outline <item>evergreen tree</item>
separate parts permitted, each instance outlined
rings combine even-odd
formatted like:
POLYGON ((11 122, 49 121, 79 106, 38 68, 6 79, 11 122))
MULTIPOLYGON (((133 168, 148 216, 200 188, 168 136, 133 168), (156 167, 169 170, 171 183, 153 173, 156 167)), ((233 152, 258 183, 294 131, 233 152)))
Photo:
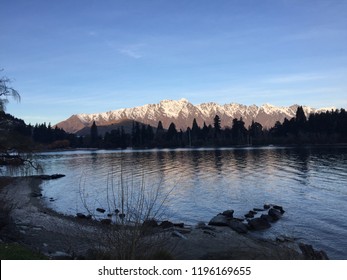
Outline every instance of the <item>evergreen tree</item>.
POLYGON ((202 138, 204 142, 206 142, 208 138, 209 130, 208 125, 207 127, 206 122, 204 122, 203 127, 201 133, 202 138))
POLYGON ((250 127, 249 128, 250 144, 260 144, 262 140, 263 134, 263 128, 261 124, 257 122, 254 122, 254 120, 252 120, 252 123, 250 127))
POLYGON ((98 142, 99 139, 97 126, 95 122, 94 120, 90 130, 90 143, 91 147, 96 148, 97 148, 99 143, 98 144, 99 140, 98 142))
POLYGON ((217 114, 214 118, 214 129, 216 134, 219 134, 221 130, 221 121, 219 116, 217 114))
POLYGON ((296 115, 296 122, 302 124, 304 124, 307 120, 307 119, 302 106, 300 106, 297 108, 296 115))
POLYGON ((245 124, 242 119, 242 116, 239 121, 237 118, 233 119, 233 123, 231 131, 234 144, 238 144, 239 145, 243 144, 247 144, 247 130, 244 125, 245 124))
POLYGON ((192 144, 193 146, 197 146, 201 144, 200 137, 200 128, 197 123, 196 119, 194 118, 191 131, 191 138, 192 144))
POLYGON ((164 129, 161 121, 159 121, 158 124, 155 135, 154 140, 154 145, 158 147, 162 147, 164 144, 164 137, 165 131, 164 129))

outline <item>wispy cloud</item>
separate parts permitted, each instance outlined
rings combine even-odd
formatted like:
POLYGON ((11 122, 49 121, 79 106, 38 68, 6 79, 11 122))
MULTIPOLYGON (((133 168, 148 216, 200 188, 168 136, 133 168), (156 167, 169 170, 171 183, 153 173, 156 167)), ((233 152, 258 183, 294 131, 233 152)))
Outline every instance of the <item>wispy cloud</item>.
POLYGON ((138 43, 140 44, 136 44, 128 45, 118 49, 119 53, 120 53, 127 56, 135 59, 139 59, 143 57, 143 54, 141 50, 142 50, 145 45, 146 44, 138 43))
POLYGON ((282 37, 283 42, 284 41, 297 41, 308 40, 323 39, 327 39, 335 37, 340 37, 340 36, 345 34, 345 30, 339 29, 333 29, 322 26, 323 27, 316 27, 316 28, 303 31, 294 33, 288 34, 282 37))
POLYGON ((131 49, 120 49, 119 51, 120 53, 132 58, 137 59, 138 59, 142 58, 142 54, 141 54, 138 52, 131 49))
POLYGON ((264 79, 263 82, 268 83, 278 84, 297 83, 309 81, 321 80, 326 78, 326 76, 322 74, 312 73, 303 73, 299 74, 292 74, 276 76, 264 79))
POLYGON ((88 34, 88 35, 93 37, 96 36, 97 36, 97 32, 93 31, 89 31, 88 34))

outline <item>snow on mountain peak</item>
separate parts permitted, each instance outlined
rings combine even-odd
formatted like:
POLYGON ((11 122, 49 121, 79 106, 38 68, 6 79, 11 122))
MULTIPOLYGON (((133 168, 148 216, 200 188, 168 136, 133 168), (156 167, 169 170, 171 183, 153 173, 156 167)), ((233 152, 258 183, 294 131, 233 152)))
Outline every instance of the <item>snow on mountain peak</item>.
MULTIPOLYGON (((57 125, 69 132, 75 132, 83 126, 90 126, 94 120, 99 125, 110 125, 121 121, 127 119, 138 121, 156 127, 159 120, 162 121, 164 127, 167 129, 171 122, 175 123, 177 129, 185 130, 189 126, 190 128, 195 117, 200 127, 204 123, 213 125, 213 117, 218 114, 221 118, 221 126, 231 126, 233 119, 242 117, 246 127, 253 121, 259 122, 265 127, 272 127, 276 121, 282 122, 285 118, 289 119, 295 116, 298 105, 294 105, 287 107, 281 107, 272 105, 267 103, 259 107, 256 105, 247 106, 242 104, 232 103, 221 105, 214 102, 203 103, 198 105, 193 105, 187 99, 183 98, 178 100, 163 100, 156 104, 148 104, 141 106, 132 108, 120 109, 103 113, 89 114, 79 114, 62 122, 57 125)), ((335 108, 325 108, 317 110, 309 107, 303 106, 306 115, 314 112, 318 112, 330 110, 335 108)))

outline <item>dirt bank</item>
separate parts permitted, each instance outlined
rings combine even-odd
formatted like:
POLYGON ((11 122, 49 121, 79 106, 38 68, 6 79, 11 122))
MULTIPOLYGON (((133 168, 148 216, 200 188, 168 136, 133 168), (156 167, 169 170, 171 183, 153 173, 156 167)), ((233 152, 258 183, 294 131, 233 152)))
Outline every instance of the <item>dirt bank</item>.
MULTIPOLYGON (((108 257, 104 254, 100 255, 96 254, 97 250, 104 252, 108 250, 116 250, 112 247, 118 241, 109 239, 110 233, 115 231, 114 227, 102 225, 98 222, 61 215, 45 207, 42 202, 40 196, 33 197, 33 193, 39 193, 41 180, 34 178, 14 178, 8 184, 0 189, 2 198, 8 205, 12 205, 10 213, 13 222, 2 231, 1 238, 5 241, 15 241, 24 244, 32 249, 43 253, 51 258, 87 258, 108 257)), ((250 234, 242 235, 235 232, 229 228, 215 227, 208 229, 197 229, 193 227, 191 232, 181 235, 172 229, 162 233, 156 233, 156 239, 148 237, 144 238, 145 242, 149 240, 157 240, 160 245, 159 251, 165 253, 151 255, 154 258, 163 258, 170 257, 176 259, 302 259, 303 255, 281 243, 257 239, 250 234)))

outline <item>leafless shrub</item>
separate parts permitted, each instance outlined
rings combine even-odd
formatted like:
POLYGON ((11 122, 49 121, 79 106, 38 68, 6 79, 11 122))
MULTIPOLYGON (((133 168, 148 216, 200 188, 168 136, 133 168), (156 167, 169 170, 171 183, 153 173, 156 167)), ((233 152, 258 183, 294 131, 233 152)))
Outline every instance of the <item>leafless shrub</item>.
MULTIPOLYGON (((124 171, 121 166, 117 183, 113 175, 108 174, 107 178, 106 189, 107 205, 109 218, 101 220, 102 225, 100 228, 98 241, 94 249, 94 253, 91 258, 112 259, 146 259, 156 257, 165 256, 165 258, 170 256, 169 249, 165 247, 166 241, 171 234, 171 232, 160 230, 158 227, 145 225, 144 221, 159 221, 166 217, 165 206, 173 189, 164 194, 162 190, 162 182, 150 185, 145 182, 145 174, 143 174, 139 182, 135 182, 134 177, 128 178, 124 178, 124 171)), ((85 183, 81 179, 80 188, 80 199, 87 212, 95 218, 95 213, 88 204, 85 183)))

